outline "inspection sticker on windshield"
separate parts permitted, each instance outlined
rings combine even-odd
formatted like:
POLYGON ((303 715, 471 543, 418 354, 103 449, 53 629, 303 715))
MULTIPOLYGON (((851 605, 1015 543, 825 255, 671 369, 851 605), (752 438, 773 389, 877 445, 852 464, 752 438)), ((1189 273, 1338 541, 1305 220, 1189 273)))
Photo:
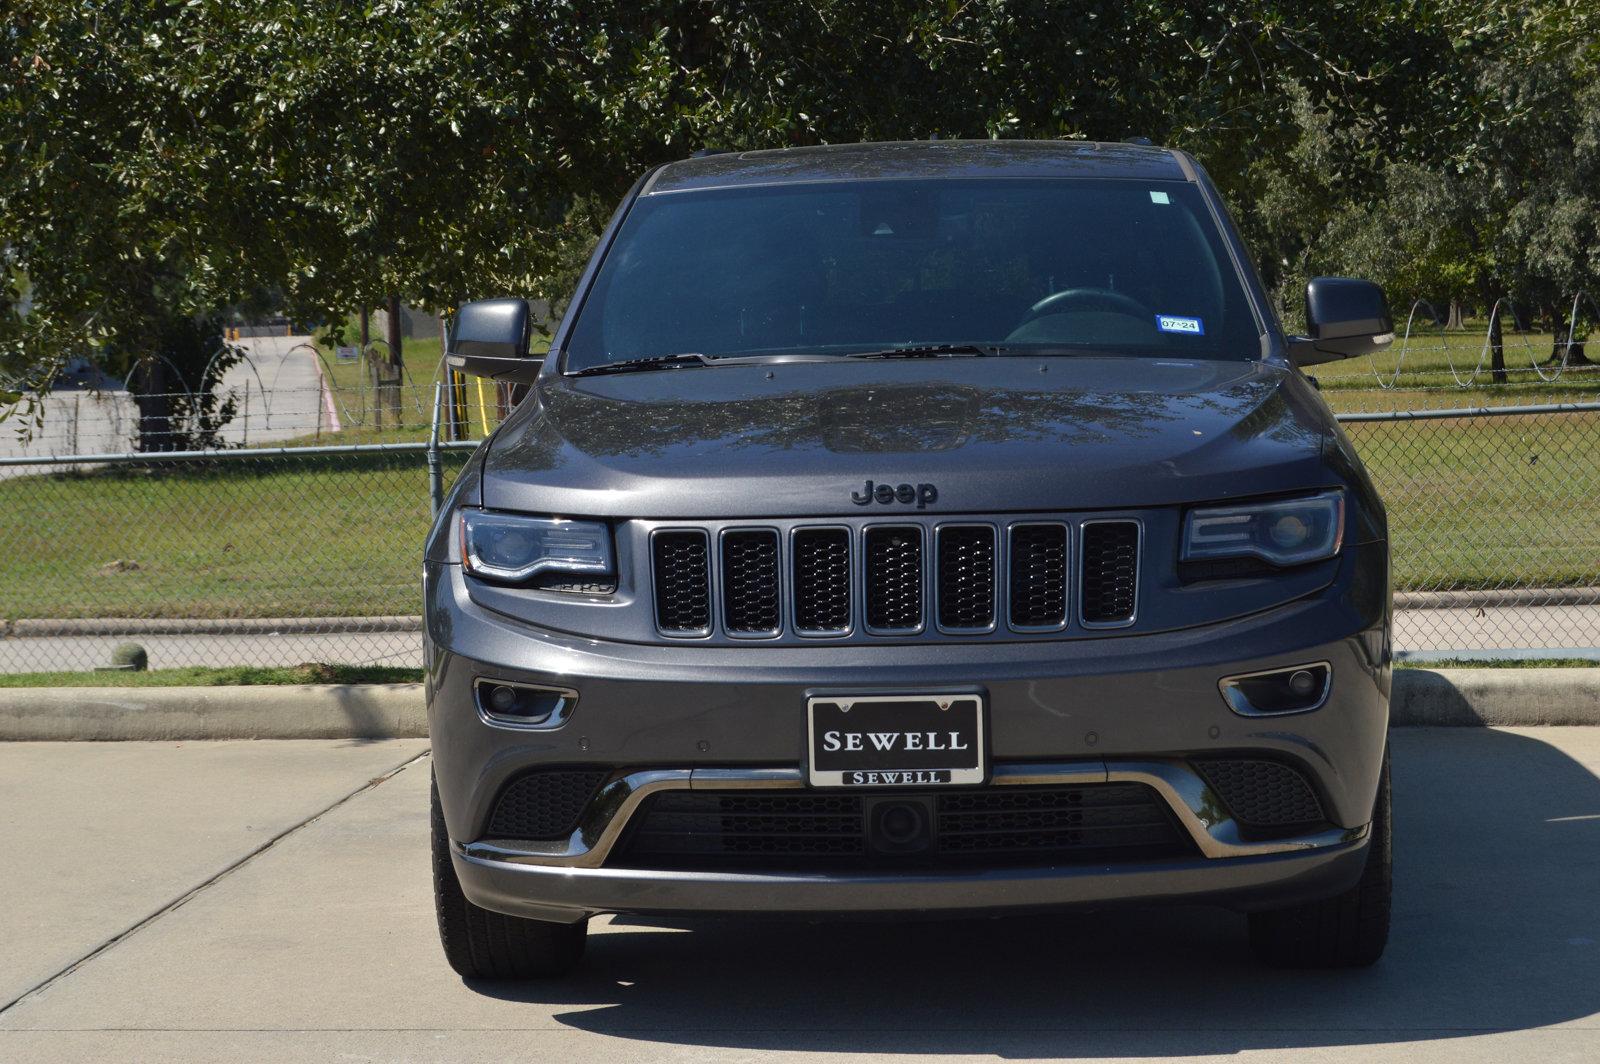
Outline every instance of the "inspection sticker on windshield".
POLYGON ((1204 328, 1200 318, 1166 315, 1155 315, 1158 331, 1169 333, 1175 333, 1195 335, 1204 335, 1204 328))
POLYGON ((1170 201, 1169 194, 1164 191, 1159 191, 1151 190, 1149 194, 1152 203, 1158 204, 1169 205, 1170 201))

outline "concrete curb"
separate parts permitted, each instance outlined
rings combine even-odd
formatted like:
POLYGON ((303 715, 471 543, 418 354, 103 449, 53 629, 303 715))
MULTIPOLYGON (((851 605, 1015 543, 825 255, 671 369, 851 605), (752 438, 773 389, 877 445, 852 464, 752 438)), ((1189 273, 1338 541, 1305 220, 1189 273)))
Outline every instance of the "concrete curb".
POLYGON ((359 739, 427 737, 427 725, 422 684, 352 685, 158 687, 0 688, 0 740, 84 740, 359 739))
MULTIPOLYGON (((83 688, 0 688, 0 741, 83 740, 358 739, 427 737, 427 725, 422 684, 215 687, 83 688)), ((1600 725, 1600 668, 1402 670, 1394 671, 1392 725, 1400 726, 1600 725)))
POLYGON ((1491 726, 1600 725, 1600 668, 1536 668, 1518 669, 1474 668, 1466 669, 1396 669, 1391 704, 1391 722, 1397 726, 1491 726))
POLYGON ((1423 591, 1395 592, 1393 598, 1394 608, 1410 610, 1433 609, 1471 609, 1505 607, 1576 606, 1600 604, 1600 588, 1585 587, 1581 588, 1525 588, 1448 591, 1423 591))

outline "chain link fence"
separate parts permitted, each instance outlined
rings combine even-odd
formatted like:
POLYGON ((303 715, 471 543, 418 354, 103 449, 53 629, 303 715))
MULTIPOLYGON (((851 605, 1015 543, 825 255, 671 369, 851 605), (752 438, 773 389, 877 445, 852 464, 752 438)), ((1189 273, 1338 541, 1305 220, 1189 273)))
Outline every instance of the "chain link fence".
MULTIPOLYGON (((275 380, 261 357, 222 399, 235 403, 229 418, 208 428, 189 411, 177 426, 160 403, 110 391, 50 397, 82 419, 0 447, 0 624, 0 672, 81 670, 107 666, 115 644, 132 639, 147 648, 152 667, 326 663, 420 665, 419 549, 430 520, 430 495, 459 471, 475 443, 505 413, 505 395, 457 380, 420 400, 422 388, 406 382, 397 407, 379 399, 363 366, 340 366, 302 343, 275 380), (132 446, 151 437, 205 445, 176 452, 139 453, 132 446)), ((1388 504, 1393 544, 1397 647, 1405 651, 1590 649, 1600 647, 1600 401, 1526 403, 1550 392, 1522 395, 1525 404, 1468 409, 1367 410, 1368 394, 1325 380, 1324 389, 1388 504)))

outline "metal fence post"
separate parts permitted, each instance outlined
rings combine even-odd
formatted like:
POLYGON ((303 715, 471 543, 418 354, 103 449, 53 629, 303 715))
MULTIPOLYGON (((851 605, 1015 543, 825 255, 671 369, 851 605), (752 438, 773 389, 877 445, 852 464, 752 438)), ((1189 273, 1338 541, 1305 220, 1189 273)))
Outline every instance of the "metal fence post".
POLYGON ((442 506, 443 492, 442 465, 439 448, 439 418, 443 383, 436 381, 427 455, 427 461, 431 506, 430 514, 437 515, 442 506))

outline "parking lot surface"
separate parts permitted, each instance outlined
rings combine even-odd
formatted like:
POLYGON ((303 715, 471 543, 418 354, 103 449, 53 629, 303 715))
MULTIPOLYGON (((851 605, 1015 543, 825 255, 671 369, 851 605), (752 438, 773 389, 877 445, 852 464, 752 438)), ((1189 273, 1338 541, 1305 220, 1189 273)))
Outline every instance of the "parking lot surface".
POLYGON ((1411 729, 1394 733, 1397 916, 1389 955, 1371 971, 1290 974, 1257 967, 1247 951, 1242 917, 1204 909, 1130 910, 956 922, 850 923, 595 921, 588 956, 576 978, 554 984, 466 985, 445 966, 435 935, 425 849, 428 761, 421 741, 0 745, 0 1060, 571 1061, 1206 1059, 1325 1061, 1597 1061, 1600 1045, 1600 729, 1411 729))

